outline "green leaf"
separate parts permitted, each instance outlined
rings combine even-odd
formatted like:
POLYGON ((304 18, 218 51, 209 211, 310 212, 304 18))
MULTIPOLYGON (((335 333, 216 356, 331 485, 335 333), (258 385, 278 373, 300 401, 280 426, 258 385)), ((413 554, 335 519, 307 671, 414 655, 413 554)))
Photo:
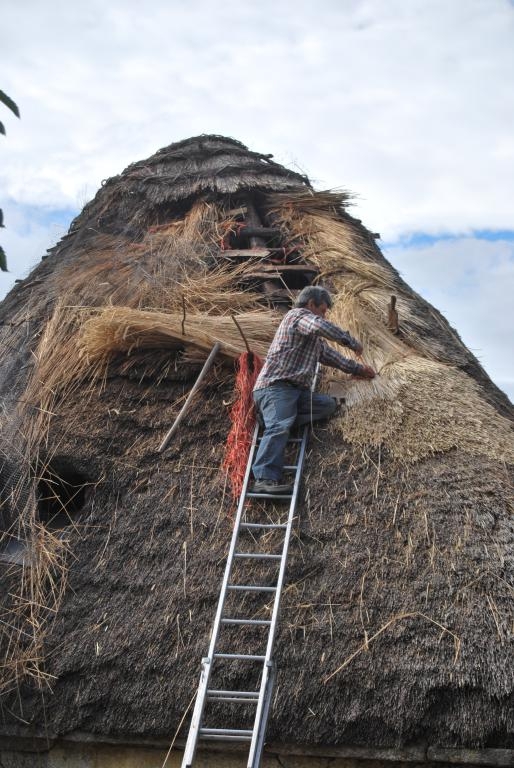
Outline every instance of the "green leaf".
POLYGON ((7 263, 6 256, 4 249, 0 245, 0 270, 4 272, 8 271, 7 267, 7 263))
POLYGON ((5 135, 6 133, 4 125, 0 121, 0 134, 5 135))
POLYGON ((0 102, 4 103, 19 119, 20 116, 19 109, 15 102, 6 94, 0 90, 0 102))
POLYGON ((4 222, 3 211, 0 207, 0 228, 3 228, 4 226, 4 222))

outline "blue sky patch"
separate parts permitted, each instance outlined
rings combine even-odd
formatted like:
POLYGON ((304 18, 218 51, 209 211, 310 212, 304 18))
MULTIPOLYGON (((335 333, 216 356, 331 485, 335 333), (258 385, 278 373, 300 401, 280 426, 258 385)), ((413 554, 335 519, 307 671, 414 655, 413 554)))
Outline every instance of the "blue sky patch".
POLYGON ((384 249, 396 247, 412 248, 429 246, 438 243, 466 239, 480 239, 492 242, 499 241, 505 241, 514 242, 514 230, 503 229, 499 230, 486 229, 468 231, 464 233, 448 233, 437 235, 421 232, 417 232, 402 236, 393 241, 380 241, 380 247, 384 249))
POLYGON ((50 228, 58 227, 67 230, 69 227, 74 217, 78 215, 79 211, 73 208, 57 208, 35 205, 21 204, 12 200, 7 200, 3 206, 6 226, 16 230, 19 235, 28 235, 35 227, 50 228))

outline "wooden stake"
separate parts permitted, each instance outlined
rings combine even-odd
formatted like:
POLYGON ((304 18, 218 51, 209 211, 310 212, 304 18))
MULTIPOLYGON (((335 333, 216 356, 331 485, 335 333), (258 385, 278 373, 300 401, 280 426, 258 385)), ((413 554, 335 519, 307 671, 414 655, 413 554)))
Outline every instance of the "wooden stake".
POLYGON ((231 312, 231 317, 241 335, 246 347, 248 353, 252 353, 250 348, 247 340, 243 331, 234 314, 232 313, 231 312))
POLYGON ((198 390, 204 378, 212 366, 221 346, 220 342, 216 342, 211 351, 200 373, 175 421, 158 448, 159 453, 165 450, 168 444, 184 417, 194 396, 198 390))
POLYGON ((182 296, 182 303, 183 315, 181 327, 182 329, 182 334, 184 337, 185 333, 185 329, 186 311, 185 298, 183 294, 182 296))

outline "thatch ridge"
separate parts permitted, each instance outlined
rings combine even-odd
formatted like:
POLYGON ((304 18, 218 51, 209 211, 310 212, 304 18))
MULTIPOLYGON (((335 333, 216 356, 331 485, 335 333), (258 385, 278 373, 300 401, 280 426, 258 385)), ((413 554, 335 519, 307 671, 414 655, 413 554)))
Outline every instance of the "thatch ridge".
MULTIPOLYGON (((216 317, 220 328, 230 328, 230 310, 270 314, 252 291, 241 291, 238 274, 225 272, 219 265, 220 237, 243 188, 254 192, 262 212, 316 264, 336 295, 335 317, 363 338, 366 357, 383 371, 373 386, 341 380, 349 407, 339 420, 314 431, 290 562, 277 654, 279 675, 269 739, 300 743, 514 747, 514 679, 511 661, 514 530, 511 505, 512 408, 442 316, 409 288, 383 257, 370 233, 344 210, 346 193, 315 193, 300 179, 274 170, 232 139, 197 137, 165 149, 106 184, 73 224, 71 233, 0 306, 2 450, 7 460, 6 485, 21 489, 1 507, 10 527, 41 547, 32 549, 43 604, 34 611, 27 571, 12 563, 0 576, 7 595, 2 616, 35 641, 1 632, 1 641, 18 664, 1 699, 6 724, 52 736, 78 730, 102 734, 167 737, 175 731, 196 687, 200 660, 205 653, 230 531, 232 506, 222 466, 234 372, 220 360, 169 450, 160 455, 156 448, 184 400, 206 351, 199 355, 200 333, 216 317), (168 155, 205 151, 206 178, 215 178, 209 152, 222 159, 224 150, 241 160, 231 179, 232 191, 219 193, 217 180, 210 188, 158 185, 166 210, 134 173, 151 166, 156 177, 170 176, 168 155), (87 490, 49 570, 42 574, 51 541, 37 519, 38 486, 48 487, 70 464, 87 490), (388 330, 384 311, 391 292, 398 296, 400 334, 388 330), (149 350, 157 320, 175 347, 180 330, 180 348, 149 350), (434 376, 428 396, 434 427, 423 410, 417 383, 434 376), (86 333, 93 328, 100 367, 92 368, 86 333), (196 309, 208 318, 201 329, 186 328, 196 309), (436 398, 440 374, 449 384, 440 408, 436 398), (247 175, 254 160, 266 168, 263 175, 247 175), (117 321, 112 343, 105 329, 117 321), (449 401, 454 413, 441 418, 449 401)), ((226 670, 226 686, 248 682, 242 669, 226 670)), ((267 615, 267 607, 248 603, 255 616, 267 615)), ((242 641, 250 649, 256 638, 247 632, 242 641)))
POLYGON ((201 135, 162 149, 148 160, 131 164, 119 175, 106 180, 94 199, 85 206, 81 214, 72 222, 69 232, 62 241, 49 251, 50 256, 61 254, 61 247, 70 248, 70 239, 75 246, 82 245, 100 232, 115 234, 128 233, 132 240, 140 238, 151 224, 169 220, 170 212, 178 202, 185 208, 178 207, 179 214, 186 210, 198 195, 231 195, 248 190, 289 190, 310 186, 307 178, 272 161, 271 156, 249 151, 239 142, 217 136, 201 135))

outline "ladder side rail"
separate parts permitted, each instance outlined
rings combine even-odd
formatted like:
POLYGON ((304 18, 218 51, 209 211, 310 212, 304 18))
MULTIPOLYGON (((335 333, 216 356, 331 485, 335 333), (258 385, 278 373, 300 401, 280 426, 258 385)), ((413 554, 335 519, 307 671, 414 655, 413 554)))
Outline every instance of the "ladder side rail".
POLYGON ((272 692, 268 685, 268 671, 272 662, 272 653, 279 615, 281 596, 285 575, 290 539, 298 495, 309 432, 309 425, 305 425, 297 461, 297 467, 285 534, 274 602, 270 626, 268 632, 268 638, 264 664, 264 672, 262 677, 258 703, 255 716, 252 741, 250 747, 247 767, 252 768, 259 768, 261 757, 260 752, 263 746, 266 723, 262 722, 264 712, 269 710, 269 705, 266 700, 266 693, 270 697, 272 692))
POLYGON ((281 595, 284 581, 287 564, 287 559, 293 522, 294 522, 299 490, 308 439, 309 425, 305 425, 302 440, 297 461, 298 468, 295 477, 292 496, 288 513, 287 526, 285 532, 282 554, 276 586, 276 591, 268 637, 266 656, 266 661, 271 661, 272 652, 279 612, 281 595))
POLYGON ((202 660, 202 671, 189 731, 182 762, 182 768, 191 768, 195 755, 210 677, 214 655, 219 633, 226 594, 238 538, 241 519, 244 509, 247 490, 256 447, 260 424, 256 423, 244 479, 234 524, 232 536, 220 593, 209 646, 208 656, 202 660))
POLYGON ((255 451, 257 444, 257 438, 260 426, 256 423, 242 488, 235 519, 231 541, 222 583, 218 605, 213 627, 209 650, 209 659, 213 657, 218 637, 224 605, 227 593, 227 585, 228 585, 235 554, 240 528, 241 520, 245 506, 247 488, 249 481, 255 451))
POLYGON ((298 468, 295 479, 288 517, 287 526, 285 534, 281 561, 277 581, 277 589, 275 598, 273 608, 266 652, 266 660, 271 662, 273 645, 278 621, 281 597, 285 576, 290 539, 295 515, 301 478, 308 439, 309 425, 305 425, 304 432, 297 462, 298 468))
MULTIPOLYGON (((310 425, 306 424, 303 431, 300 447, 296 463, 297 467, 289 510, 287 523, 279 572, 277 580, 277 586, 268 636, 266 655, 254 723, 252 740, 250 746, 247 768, 259 768, 264 744, 266 727, 271 703, 271 699, 275 673, 272 657, 273 647, 279 614, 282 590, 285 576, 290 539, 297 503, 310 429, 310 425), (269 677, 273 670, 271 681, 269 677)), ((321 367, 318 362, 311 388, 311 392, 315 391, 321 367)))
POLYGON ((255 723, 250 750, 248 764, 252 768, 260 768, 262 754, 264 747, 268 720, 271 707, 274 686, 276 674, 276 668, 274 662, 267 662, 264 667, 263 674, 265 681, 262 688, 263 692, 263 707, 261 712, 260 721, 255 723))

